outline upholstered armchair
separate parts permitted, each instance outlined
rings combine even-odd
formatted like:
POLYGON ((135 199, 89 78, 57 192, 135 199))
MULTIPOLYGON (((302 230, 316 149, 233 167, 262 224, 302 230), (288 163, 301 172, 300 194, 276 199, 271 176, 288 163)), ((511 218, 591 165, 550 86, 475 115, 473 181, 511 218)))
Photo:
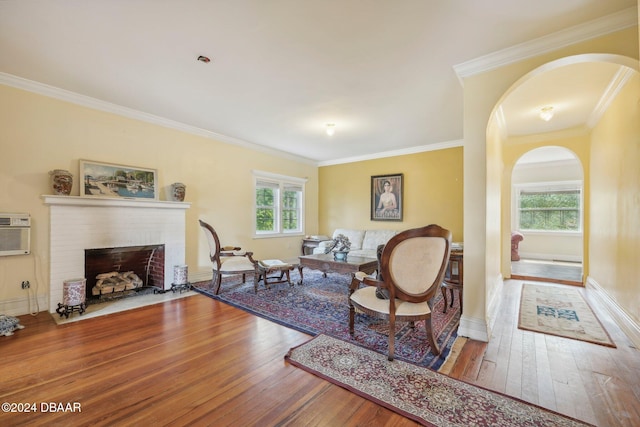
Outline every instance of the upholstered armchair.
POLYGON ((377 279, 363 274, 355 274, 349 289, 349 332, 354 337, 355 310, 373 317, 389 321, 389 337, 388 360, 394 359, 395 322, 413 322, 424 320, 428 342, 434 354, 439 355, 440 351, 433 333, 431 322, 431 300, 439 289, 444 277, 451 248, 451 232, 437 225, 433 224, 428 226, 404 231, 391 238, 382 250, 379 275, 377 279))
POLYGON ((222 278, 223 275, 242 275, 242 281, 245 282, 247 274, 253 274, 254 278, 254 288, 257 289, 258 275, 258 270, 254 261, 252 252, 242 251, 241 248, 232 246, 222 247, 218 236, 215 230, 208 224, 199 219, 199 223, 206 235, 210 250, 210 258, 213 264, 212 268, 213 272, 212 283, 214 290, 214 294, 218 294, 220 290, 222 278))

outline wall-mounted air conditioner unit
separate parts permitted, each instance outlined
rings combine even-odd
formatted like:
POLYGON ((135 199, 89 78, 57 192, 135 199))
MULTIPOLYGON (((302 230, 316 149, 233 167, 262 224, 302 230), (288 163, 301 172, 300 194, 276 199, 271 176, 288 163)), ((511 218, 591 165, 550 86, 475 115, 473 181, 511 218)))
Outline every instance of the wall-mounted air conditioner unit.
POLYGON ((31 219, 29 214, 23 213, 0 213, 0 256, 30 254, 30 243, 31 219))

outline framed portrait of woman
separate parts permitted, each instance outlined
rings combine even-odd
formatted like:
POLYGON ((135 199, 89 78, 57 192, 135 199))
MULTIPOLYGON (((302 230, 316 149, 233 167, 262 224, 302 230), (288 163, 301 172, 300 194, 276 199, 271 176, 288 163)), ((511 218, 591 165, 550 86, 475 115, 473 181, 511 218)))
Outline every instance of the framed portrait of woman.
POLYGON ((403 217, 403 174, 393 174, 389 175, 380 175, 371 177, 371 220, 382 221, 402 221, 403 217))

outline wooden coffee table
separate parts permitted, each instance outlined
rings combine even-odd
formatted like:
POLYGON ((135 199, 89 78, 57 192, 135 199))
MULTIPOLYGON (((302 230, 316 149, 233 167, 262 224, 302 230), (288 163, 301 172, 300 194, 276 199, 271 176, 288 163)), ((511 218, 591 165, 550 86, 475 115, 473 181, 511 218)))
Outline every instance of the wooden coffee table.
POLYGON ((300 261, 298 267, 300 275, 300 280, 299 284, 303 284, 303 268, 306 267, 310 269, 322 271, 326 278, 326 274, 331 272, 344 274, 349 273, 354 273, 361 271, 370 274, 377 270, 378 263, 376 258, 368 258, 348 255, 346 260, 337 261, 333 259, 333 254, 315 254, 298 257, 300 261))

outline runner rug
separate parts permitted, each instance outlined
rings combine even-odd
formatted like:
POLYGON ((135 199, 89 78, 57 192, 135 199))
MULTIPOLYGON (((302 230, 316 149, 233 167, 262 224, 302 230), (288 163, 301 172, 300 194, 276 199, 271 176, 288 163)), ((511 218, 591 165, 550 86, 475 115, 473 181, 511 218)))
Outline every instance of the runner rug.
MULTIPOLYGON (((297 272, 292 272, 290 280, 297 285, 278 284, 266 290, 261 282, 258 292, 254 292, 253 280, 249 280, 243 285, 237 277, 222 284, 220 295, 214 295, 208 282, 198 283, 193 286, 196 291, 277 323, 315 336, 322 333, 361 345, 386 355, 388 348, 388 323, 362 314, 356 314, 354 339, 350 335, 348 329, 348 288, 351 276, 332 273, 325 278, 320 271, 304 270, 304 284, 298 285, 299 276, 297 272)), ((416 322, 415 328, 410 328, 407 323, 396 324, 395 337, 395 357, 435 370, 438 370, 446 358, 456 337, 460 314, 459 307, 459 298, 455 298, 453 308, 449 308, 446 314, 442 312, 444 301, 439 291, 434 299, 432 322, 434 333, 441 350, 441 356, 435 356, 430 350, 423 321, 416 322)))
POLYGON ((525 283, 522 290, 518 328, 585 341, 612 347, 616 347, 608 334, 577 288, 537 285, 525 283))
POLYGON ((494 427, 583 426, 590 425, 511 397, 474 386, 413 364, 397 360, 390 363, 384 355, 326 335, 319 335, 306 343, 291 349, 285 357, 291 364, 305 370, 411 419, 428 426, 490 426, 494 427))

